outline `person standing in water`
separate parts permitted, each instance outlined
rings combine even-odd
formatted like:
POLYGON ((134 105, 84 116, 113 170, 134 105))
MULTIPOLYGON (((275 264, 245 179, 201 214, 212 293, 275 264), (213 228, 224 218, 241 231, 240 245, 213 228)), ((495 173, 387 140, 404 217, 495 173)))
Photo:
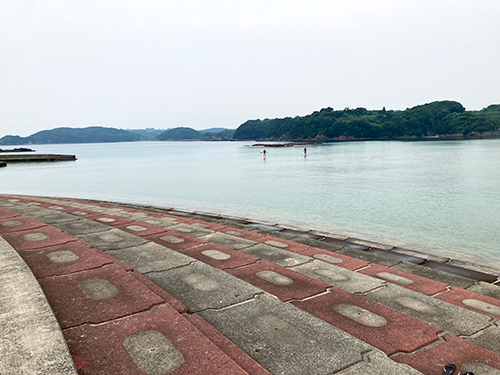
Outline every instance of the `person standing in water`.
POLYGON ((307 156, 307 150, 308 149, 304 148, 304 156, 307 156))
POLYGON ((264 148, 263 152, 263 156, 265 159, 266 155, 266 151, 264 148))

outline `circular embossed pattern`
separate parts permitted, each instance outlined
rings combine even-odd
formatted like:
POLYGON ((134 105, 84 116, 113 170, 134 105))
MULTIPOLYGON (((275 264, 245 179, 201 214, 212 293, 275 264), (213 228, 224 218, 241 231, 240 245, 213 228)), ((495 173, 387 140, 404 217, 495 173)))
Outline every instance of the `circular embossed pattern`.
POLYGON ((255 273, 256 276, 271 283, 275 285, 282 286, 289 285, 293 284, 293 280, 285 276, 273 271, 268 270, 264 270, 255 273))
POLYGON ((343 260, 337 257, 332 256, 325 254, 316 254, 312 256, 317 259, 318 259, 331 263, 342 263, 343 261, 343 260))
POLYGON ((230 255, 217 250, 205 250, 200 253, 210 258, 217 260, 226 260, 232 257, 230 255))
POLYGON ((202 274, 198 274, 194 273, 184 277, 183 281, 193 288, 202 291, 209 291, 214 290, 219 288, 219 285, 217 281, 202 274))
POLYGON ((392 282, 405 285, 410 285, 414 284, 414 281, 405 277, 404 277, 394 274, 387 272, 381 272, 376 274, 377 276, 378 277, 386 280, 392 282))
POLYGON ((160 239, 166 242, 173 243, 173 244, 182 243, 184 242, 184 239, 179 238, 174 236, 162 236, 164 237, 160 237, 160 239))
POLYGON ((5 227, 14 227, 21 226, 24 224, 21 222, 16 220, 12 220, 10 221, 5 221, 0 223, 0 225, 4 226, 5 227))
POLYGON ((81 282, 77 285, 87 298, 94 300, 107 300, 115 297, 119 295, 119 291, 109 280, 103 279, 92 279, 81 282))
POLYGON ((123 345, 141 372, 150 375, 158 375, 171 374, 184 364, 184 358, 182 354, 161 332, 155 331, 140 331, 129 336, 123 341, 123 345))
POLYGON ((80 257, 71 251, 56 251, 54 252, 48 253, 47 256, 52 262, 57 263, 68 263, 77 261, 80 257))
POLYGON ((387 325, 387 320, 383 317, 378 315, 358 306, 350 304, 338 304, 333 306, 333 310, 340 314, 357 322, 365 326, 378 328, 387 325))
POLYGON ((48 236, 42 233, 36 232, 38 233, 30 233, 23 235, 22 236, 23 239, 30 242, 40 241, 45 240, 49 238, 48 236))

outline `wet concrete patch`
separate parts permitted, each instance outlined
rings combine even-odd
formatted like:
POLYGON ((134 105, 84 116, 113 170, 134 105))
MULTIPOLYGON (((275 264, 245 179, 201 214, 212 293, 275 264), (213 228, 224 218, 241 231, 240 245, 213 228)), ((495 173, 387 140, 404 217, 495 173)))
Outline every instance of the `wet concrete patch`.
POLYGON ((436 262, 430 261, 425 264, 426 268, 427 267, 438 270, 453 274, 459 276, 479 281, 490 282, 490 283, 495 281, 499 278, 496 276, 468 269, 447 264, 436 262))

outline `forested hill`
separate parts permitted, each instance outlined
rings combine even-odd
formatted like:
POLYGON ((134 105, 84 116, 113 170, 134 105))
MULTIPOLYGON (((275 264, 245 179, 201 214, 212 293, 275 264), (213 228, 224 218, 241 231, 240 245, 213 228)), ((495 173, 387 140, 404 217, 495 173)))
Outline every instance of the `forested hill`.
POLYGON ((27 137, 13 136, 6 136, 0 139, 0 144, 8 144, 12 145, 27 144, 43 144, 66 143, 89 143, 112 142, 119 142, 136 141, 142 139, 139 135, 120 129, 100 127, 96 127, 78 128, 71 128, 63 127, 50 130, 44 130, 31 135, 27 137))
POLYGON ((384 106, 383 110, 368 110, 363 108, 336 110, 329 107, 314 112, 310 115, 275 119, 255 120, 250 120, 239 126, 234 133, 234 139, 243 140, 327 140, 350 139, 375 139, 407 137, 420 137, 440 135, 454 135, 458 136, 486 132, 500 129, 500 105, 492 105, 480 111, 467 111, 460 103, 452 101, 438 101, 407 109, 403 111, 386 110, 384 106))

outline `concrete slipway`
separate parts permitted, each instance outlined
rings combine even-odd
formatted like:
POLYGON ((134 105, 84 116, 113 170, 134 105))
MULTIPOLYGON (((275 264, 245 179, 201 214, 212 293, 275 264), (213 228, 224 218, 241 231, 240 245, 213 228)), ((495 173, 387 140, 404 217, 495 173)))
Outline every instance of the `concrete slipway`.
POLYGON ((477 374, 500 374, 500 260, 353 232, 259 217, 241 217, 228 213, 215 214, 184 207, 159 207, 59 198, 0 195, 0 374, 287 374, 441 374, 445 364, 454 363, 459 369, 477 374))

